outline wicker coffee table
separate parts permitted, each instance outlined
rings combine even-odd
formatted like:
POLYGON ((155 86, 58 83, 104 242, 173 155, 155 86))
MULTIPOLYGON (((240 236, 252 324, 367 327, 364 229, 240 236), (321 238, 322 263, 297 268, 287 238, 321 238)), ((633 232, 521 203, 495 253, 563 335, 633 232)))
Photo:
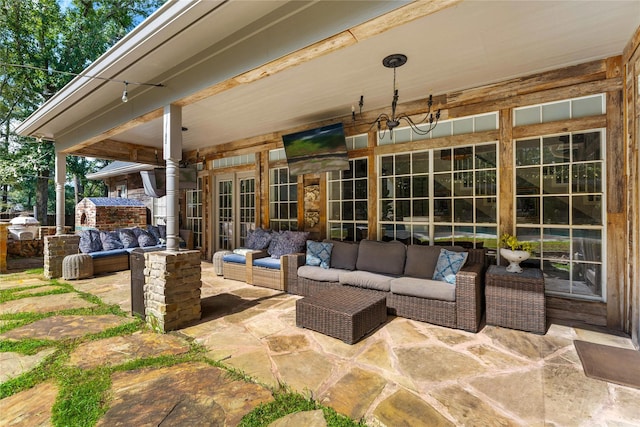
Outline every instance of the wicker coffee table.
POLYGON ((486 286, 485 290, 486 302, 486 321, 487 325, 493 325, 533 332, 541 334, 546 334, 546 320, 544 278, 541 270, 533 268, 524 268, 522 273, 514 273, 506 272, 506 267, 491 265, 486 274, 486 286))
POLYGON ((383 293, 342 286, 320 291, 311 296, 300 299, 296 303, 296 326, 302 327, 316 331, 341 340, 348 344, 352 344, 358 341, 381 324, 385 322, 387 317, 386 297, 383 293))

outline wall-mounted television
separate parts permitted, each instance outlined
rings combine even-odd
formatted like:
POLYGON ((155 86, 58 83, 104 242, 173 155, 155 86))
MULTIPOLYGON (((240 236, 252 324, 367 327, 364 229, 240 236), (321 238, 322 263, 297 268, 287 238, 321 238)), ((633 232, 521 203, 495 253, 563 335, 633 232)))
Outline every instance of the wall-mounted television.
POLYGON ((342 122, 322 127, 286 135, 282 137, 290 175, 296 175, 341 170, 349 170, 349 165, 345 137, 342 122))

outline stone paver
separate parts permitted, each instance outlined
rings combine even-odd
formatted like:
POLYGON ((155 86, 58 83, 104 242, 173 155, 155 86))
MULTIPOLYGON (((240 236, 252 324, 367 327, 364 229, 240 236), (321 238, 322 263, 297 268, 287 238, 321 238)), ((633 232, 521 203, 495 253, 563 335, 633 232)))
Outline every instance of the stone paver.
MULTIPOLYGON (((150 368, 112 374, 111 406, 98 425, 236 425, 244 413, 272 396, 260 383, 275 387, 284 384, 355 419, 365 419, 369 425, 488 425, 508 426, 581 425, 640 425, 640 390, 586 378, 572 341, 578 339, 631 348, 627 338, 551 324, 544 336, 487 325, 476 334, 391 316, 383 326, 353 346, 295 325, 295 302, 299 297, 214 276, 212 264, 202 263, 202 320, 178 332, 207 348, 207 356, 256 379, 258 385, 230 379, 224 372, 203 363, 187 363, 165 368, 150 368)), ((179 336, 141 333, 83 343, 72 353, 69 363, 75 366, 117 365, 136 358, 187 351, 189 345, 179 336)), ((105 316, 56 316, 3 333, 0 339, 42 338, 59 340, 81 336, 132 321, 131 317, 105 316)), ((55 384, 46 383, 0 401, 0 425, 50 425, 50 409, 56 394, 55 384)), ((121 272, 70 283, 77 289, 99 296, 103 301, 130 310, 129 272, 121 272)), ((320 410, 287 415, 271 425, 278 427, 300 425, 317 427, 327 425, 320 410)), ((14 285, 0 279, 0 289, 18 289, 47 283, 29 276, 22 276, 14 285)), ((63 295, 49 295, 49 299, 60 302, 63 295)), ((1 357, 25 357, 11 353, 0 353, 1 357)))
POLYGON ((31 277, 27 276, 26 278, 23 277, 14 279, 13 276, 6 276, 4 277, 0 277, 0 290, 1 290, 30 287, 33 286, 41 286, 49 283, 43 277, 39 276, 35 277, 31 277))
POLYGON ((23 295, 29 295, 48 292, 54 291, 58 291, 62 289, 64 289, 59 286, 56 286, 53 285, 49 286, 39 286, 35 288, 27 289, 20 291, 14 293, 14 295, 22 296, 23 295))
POLYGON ((453 426, 455 425, 433 407, 413 394, 403 390, 399 390, 389 397, 380 403, 374 411, 375 418, 384 425, 389 426, 431 426, 436 427, 453 426))
POLYGON ((386 379, 377 374, 357 368, 354 368, 342 378, 324 394, 324 398, 322 403, 333 408, 338 412, 353 419, 360 419, 364 417, 369 407, 382 391, 386 385, 386 379))
POLYGON ((96 305, 83 299, 76 293, 65 293, 54 296, 55 298, 49 295, 23 298, 6 302, 0 305, 0 314, 10 314, 27 312, 36 313, 45 313, 71 309, 88 308, 95 307, 96 305))
POLYGON ((9 331, 0 335, 0 339, 13 339, 17 340, 26 338, 41 339, 58 340, 81 337, 90 334, 98 333, 114 327, 118 326, 131 322, 131 319, 109 314, 110 315, 84 315, 80 316, 76 315, 58 316, 49 317, 9 331))
POLYGON ((396 351, 401 369, 409 376, 418 381, 445 381, 463 378, 480 374, 487 371, 480 363, 466 355, 447 348, 439 347, 434 347, 430 348, 401 348, 396 351))
POLYGON ((516 426, 520 424, 514 420, 509 418, 502 414, 483 399, 473 394, 457 385, 437 390, 433 393, 437 399, 447 410, 455 420, 456 425, 482 426, 491 427, 516 426))
POLYGON ((183 354, 189 351, 190 347, 186 341, 173 335, 165 335, 150 333, 138 333, 126 336, 119 336, 81 344, 70 356, 69 365, 85 369, 91 369, 98 366, 115 366, 130 361, 143 358, 183 354))
POLYGON ((10 379, 29 371, 37 366, 48 356, 55 352, 55 348, 47 348, 33 355, 24 355, 19 353, 9 352, 0 352, 0 379, 0 384, 10 379))
POLYGON ((202 363, 189 363, 166 368, 153 368, 115 373, 112 377, 112 391, 113 395, 109 410, 99 421, 98 426, 157 426, 161 425, 174 426, 236 426, 242 417, 260 403, 265 403, 272 400, 271 394, 264 388, 255 384, 229 379, 225 371, 202 363))
POLYGON ((43 427, 52 425, 51 420, 51 410, 57 396, 58 390, 56 386, 51 381, 39 384, 32 388, 18 393, 1 400, 0 401, 0 425, 6 426, 43 427))
POLYGON ((315 410, 313 411, 306 411, 290 414, 275 421, 270 423, 268 427, 324 427, 327 425, 322 410, 315 410))

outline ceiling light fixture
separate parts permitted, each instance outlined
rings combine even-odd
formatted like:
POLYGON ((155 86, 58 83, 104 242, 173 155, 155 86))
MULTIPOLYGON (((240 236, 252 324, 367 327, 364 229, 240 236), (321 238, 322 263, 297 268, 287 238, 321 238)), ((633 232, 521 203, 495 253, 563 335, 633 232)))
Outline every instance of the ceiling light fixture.
MULTIPOLYGON (((393 97, 391 107, 391 115, 384 113, 380 114, 373 122, 370 122, 370 130, 377 125, 378 133, 380 139, 384 138, 387 129, 392 136, 393 129, 400 125, 400 120, 404 120, 417 135, 426 135, 436 127, 440 116, 440 108, 434 115, 431 111, 433 103, 433 98, 430 94, 427 104, 427 111, 425 117, 418 121, 414 121, 411 117, 406 114, 402 114, 396 115, 396 110, 399 97, 398 90, 396 87, 396 69, 407 62, 407 56, 403 54, 393 54, 385 57, 382 62, 385 67, 393 69, 393 97)), ((362 117, 362 109, 364 105, 364 96, 361 95, 359 102, 359 113, 362 117)), ((352 105, 352 119, 354 126, 357 121, 355 107, 352 105)))
POLYGON ((124 83, 124 88, 123 93, 121 99, 123 103, 129 102, 128 101, 128 93, 127 89, 128 83, 126 80, 124 83))

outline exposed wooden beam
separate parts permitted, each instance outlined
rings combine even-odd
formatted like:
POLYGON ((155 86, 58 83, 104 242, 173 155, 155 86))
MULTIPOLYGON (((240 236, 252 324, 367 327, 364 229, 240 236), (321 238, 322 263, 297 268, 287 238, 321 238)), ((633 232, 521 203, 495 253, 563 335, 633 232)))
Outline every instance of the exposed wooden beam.
POLYGON ((162 108, 150 112, 129 121, 100 134, 88 139, 83 142, 71 148, 75 151, 79 148, 83 148, 108 140, 112 137, 126 131, 152 120, 162 117, 163 113, 163 109, 162 108))
POLYGON ((111 140, 107 139, 81 148, 65 152, 65 154, 86 157, 92 157, 109 160, 115 160, 139 163, 155 165, 164 165, 163 152, 162 148, 156 149, 151 147, 111 140))

